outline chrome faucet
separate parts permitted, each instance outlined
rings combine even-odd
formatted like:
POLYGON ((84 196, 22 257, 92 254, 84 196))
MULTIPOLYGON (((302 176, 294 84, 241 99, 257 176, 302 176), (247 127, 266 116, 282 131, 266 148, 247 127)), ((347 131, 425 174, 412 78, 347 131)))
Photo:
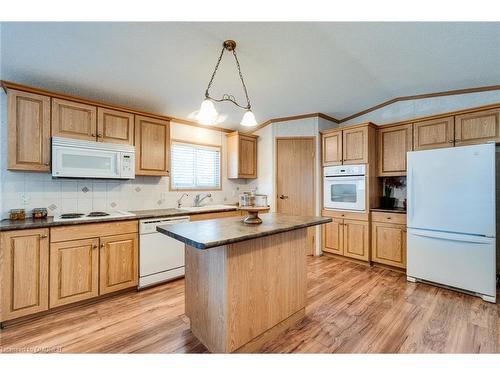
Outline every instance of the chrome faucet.
POLYGON ((177 208, 181 208, 182 200, 184 196, 190 196, 186 193, 183 193, 179 199, 177 201, 177 208))
POLYGON ((203 195, 201 194, 197 194, 195 197, 194 202, 194 206, 196 207, 200 207, 203 200, 207 198, 211 198, 211 193, 208 193, 204 195, 206 196, 200 197, 203 195))

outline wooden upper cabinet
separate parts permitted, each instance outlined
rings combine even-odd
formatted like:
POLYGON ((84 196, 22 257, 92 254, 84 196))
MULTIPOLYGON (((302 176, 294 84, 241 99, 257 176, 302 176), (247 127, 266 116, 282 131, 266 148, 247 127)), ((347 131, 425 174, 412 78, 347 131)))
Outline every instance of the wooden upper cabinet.
POLYGON ((343 146, 342 150, 343 160, 343 164, 357 164, 368 163, 368 139, 369 127, 358 127, 360 128, 347 129, 343 130, 343 146))
POLYGON ((2 280, 1 292, 0 322, 43 311, 48 309, 49 250, 48 228, 27 230, 9 231, 0 233, 0 280, 2 280))
POLYGON ((134 145, 134 115, 130 113, 104 108, 99 107, 97 114, 97 141, 102 142, 125 144, 134 145))
POLYGON ((482 143, 490 141, 500 142, 500 109, 492 109, 455 116, 455 145, 465 145, 482 143))
POLYGON ((413 136, 414 150, 422 150, 449 147, 453 146, 454 142, 454 119, 452 116, 444 118, 418 122, 413 124, 413 136))
POLYGON ((372 239, 372 251, 371 260, 380 263, 402 268, 406 268, 406 225, 392 224, 377 222, 373 222, 371 235, 372 239))
POLYGON ((100 295, 136 286, 138 283, 138 238, 137 233, 131 233, 129 234, 117 235, 100 238, 101 247, 100 262, 100 282, 99 291, 100 295))
POLYGON ((50 306, 51 308, 83 300, 98 296, 99 264, 99 252, 98 248, 99 242, 98 238, 86 239, 53 243, 50 246, 50 306))
POLYGON ((342 129, 337 131, 325 134, 322 137, 322 162, 323 166, 340 165, 342 164, 342 129))
POLYGON ((406 175, 407 166, 406 163, 406 153, 412 150, 412 124, 406 124, 404 125, 385 127, 381 127, 377 130, 378 174, 380 176, 399 176, 406 175))
POLYGON ((97 124, 96 120, 97 114, 97 107, 81 103, 56 98, 52 98, 52 136, 72 138, 93 141, 97 140, 97 124))
POLYGON ((8 130, 9 134, 8 151, 8 169, 14 170, 45 171, 50 171, 50 97, 14 90, 8 90, 8 130))
POLYGON ((169 174, 170 146, 170 132, 169 121, 162 120, 143 116, 135 115, 135 137, 136 159, 136 166, 135 175, 167 176, 169 174))
POLYGON ((367 261, 369 260, 369 225, 367 221, 349 220, 344 218, 343 223, 343 229, 344 233, 343 240, 343 255, 346 256, 357 259, 367 261))
POLYGON ((257 141, 258 137, 254 135, 242 134, 237 131, 227 134, 227 173, 229 179, 248 178, 257 178, 257 141))

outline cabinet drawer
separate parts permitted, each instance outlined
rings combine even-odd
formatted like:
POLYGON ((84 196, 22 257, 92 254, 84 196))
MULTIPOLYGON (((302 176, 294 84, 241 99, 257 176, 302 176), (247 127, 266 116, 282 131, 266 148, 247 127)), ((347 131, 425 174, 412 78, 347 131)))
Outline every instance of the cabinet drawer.
POLYGON ((375 222, 390 223, 406 225, 406 214, 398 213, 375 212, 374 212, 371 213, 372 217, 372 221, 375 222))
POLYGON ((51 242, 56 242, 90 238, 115 235, 119 234, 132 233, 138 232, 138 220, 132 220, 128 221, 119 221, 102 223, 71 225, 51 228, 50 234, 51 242))
POLYGON ((197 214, 191 215, 190 220, 192 221, 196 221, 213 219, 229 217, 240 216, 242 215, 242 211, 236 210, 234 211, 217 212, 211 213, 207 213, 197 214))
POLYGON ((322 212, 322 216, 344 219, 358 220, 367 221, 369 218, 369 213, 367 212, 361 212, 343 211, 327 210, 323 210, 322 212))

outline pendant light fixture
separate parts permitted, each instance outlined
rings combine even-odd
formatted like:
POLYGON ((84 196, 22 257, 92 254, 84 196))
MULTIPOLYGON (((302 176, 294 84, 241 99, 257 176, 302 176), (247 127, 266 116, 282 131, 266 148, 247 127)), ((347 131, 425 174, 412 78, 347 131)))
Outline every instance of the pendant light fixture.
POLYGON ((197 116, 198 123, 205 125, 213 125, 217 122, 218 114, 213 102, 221 102, 228 101, 245 110, 243 117, 240 123, 243 126, 253 127, 257 125, 257 122, 253 113, 251 110, 251 106, 238 59, 236 53, 236 42, 233 40, 227 40, 223 42, 223 47, 208 85, 205 94, 205 98, 202 103, 197 116), (233 95, 225 94, 219 99, 212 98, 209 94, 209 90, 213 82, 224 53, 226 50, 232 53, 234 57, 247 102, 246 106, 238 104, 233 95))

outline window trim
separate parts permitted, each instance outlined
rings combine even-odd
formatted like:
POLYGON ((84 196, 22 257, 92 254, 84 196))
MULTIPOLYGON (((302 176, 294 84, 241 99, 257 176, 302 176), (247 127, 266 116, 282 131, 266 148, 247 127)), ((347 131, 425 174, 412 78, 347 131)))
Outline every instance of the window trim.
POLYGON ((169 187, 170 191, 222 191, 222 172, 223 174, 222 165, 222 146, 220 145, 206 143, 187 141, 180 139, 170 139, 170 145, 169 160, 171 172, 169 178, 169 187), (175 143, 179 143, 194 146, 203 146, 215 148, 219 149, 220 154, 219 161, 219 188, 205 188, 201 189, 197 188, 175 188, 172 183, 173 181, 172 153, 172 151, 174 142, 175 143))

